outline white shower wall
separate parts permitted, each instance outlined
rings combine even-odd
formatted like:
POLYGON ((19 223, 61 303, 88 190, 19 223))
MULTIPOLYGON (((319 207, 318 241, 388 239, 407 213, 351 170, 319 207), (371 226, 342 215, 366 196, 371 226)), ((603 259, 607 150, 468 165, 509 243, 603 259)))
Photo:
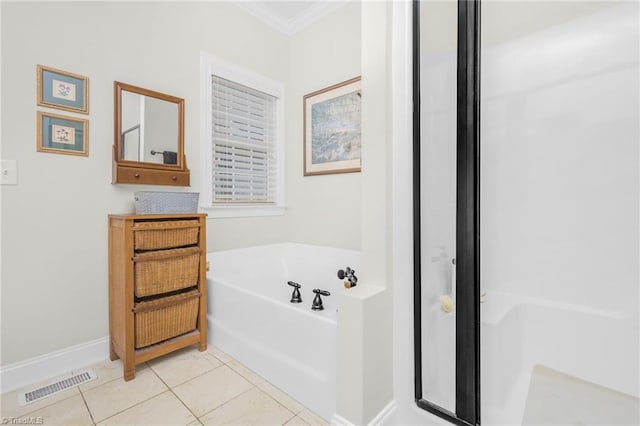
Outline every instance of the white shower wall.
MULTIPOLYGON (((638 273, 639 133, 639 78, 638 3, 610 3, 595 10, 590 2, 536 4, 539 20, 561 8, 563 12, 574 11, 562 22, 551 20, 546 28, 537 27, 525 34, 505 34, 501 40, 494 31, 481 49, 481 286, 487 297, 482 307, 482 335, 483 419, 490 424, 520 422, 534 383, 533 371, 540 366, 631 396, 640 396, 638 273)), ((528 9, 489 3, 482 13, 485 21, 530 19, 525 15, 528 9)), ((605 404, 599 409, 610 418, 620 410, 605 404)), ((553 411, 558 402, 545 401, 544 411, 553 411)), ((603 402, 599 400, 584 400, 578 404, 593 406, 603 402)))
MULTIPOLYGON (((482 49, 481 196, 482 287, 486 290, 514 293, 617 313, 627 317, 630 325, 638 326, 638 204, 639 200, 638 171, 639 112, 638 77, 638 3, 627 3, 605 8, 529 34, 496 42, 497 37, 482 49)), ((505 15, 500 9, 502 3, 486 2, 483 9, 483 20, 490 22, 501 17, 518 18, 513 8, 505 15)), ((554 5, 538 7, 551 15, 554 5)), ((570 5, 577 12, 583 3, 570 5)))

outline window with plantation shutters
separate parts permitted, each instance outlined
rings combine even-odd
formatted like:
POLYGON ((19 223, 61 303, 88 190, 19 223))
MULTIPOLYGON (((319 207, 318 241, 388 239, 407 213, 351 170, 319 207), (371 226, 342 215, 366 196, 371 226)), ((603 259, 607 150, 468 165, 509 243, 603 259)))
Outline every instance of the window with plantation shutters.
POLYGON ((213 74, 212 79, 212 202, 225 204, 236 203, 260 203, 275 204, 277 195, 276 118, 276 97, 220 77, 213 74))
POLYGON ((201 52, 201 135, 203 160, 202 189, 200 196, 200 207, 211 217, 234 217, 283 215, 285 211, 284 180, 284 85, 280 82, 212 55, 201 52))

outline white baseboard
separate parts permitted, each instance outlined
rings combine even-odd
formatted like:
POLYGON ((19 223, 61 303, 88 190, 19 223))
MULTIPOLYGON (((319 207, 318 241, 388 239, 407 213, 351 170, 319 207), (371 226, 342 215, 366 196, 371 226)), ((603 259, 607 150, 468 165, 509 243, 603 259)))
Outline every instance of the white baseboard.
POLYGON ((333 426, 354 426, 353 424, 343 417, 339 415, 335 412, 330 420, 330 425, 333 426))
POLYGON ((391 416, 395 410, 397 405, 395 400, 392 400, 383 408, 369 424, 369 426, 376 426, 385 424, 385 420, 391 416))
MULTIPOLYGON (((391 400, 368 424, 368 426, 373 426, 384 425, 387 418, 391 416, 395 410, 397 405, 395 400, 391 400)), ((336 413, 335 412, 330 421, 330 425, 335 426, 355 426, 350 421, 336 413)))
POLYGON ((0 367, 0 393, 8 392, 30 384, 36 383, 56 376, 70 372, 109 358, 109 337, 104 337, 15 363, 0 367))

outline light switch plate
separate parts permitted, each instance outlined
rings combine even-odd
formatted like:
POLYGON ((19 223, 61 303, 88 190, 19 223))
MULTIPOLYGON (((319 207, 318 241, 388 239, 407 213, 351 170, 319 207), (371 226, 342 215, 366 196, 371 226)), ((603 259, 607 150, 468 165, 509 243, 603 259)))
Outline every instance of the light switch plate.
POLYGON ((0 183, 3 185, 17 185, 17 160, 0 160, 0 173, 1 179, 0 183))

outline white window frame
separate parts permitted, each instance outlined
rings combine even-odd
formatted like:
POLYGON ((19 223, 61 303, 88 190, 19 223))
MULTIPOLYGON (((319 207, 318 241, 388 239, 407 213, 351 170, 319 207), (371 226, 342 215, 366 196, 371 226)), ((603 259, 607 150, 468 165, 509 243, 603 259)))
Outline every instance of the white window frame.
POLYGON ((208 214, 210 218, 264 216, 283 215, 285 210, 285 153, 284 130, 284 85, 281 83, 207 53, 201 52, 201 148, 203 173, 202 190, 200 196, 200 209, 208 214), (257 204, 212 205, 212 159, 213 153, 211 137, 212 133, 212 74, 221 77, 276 97, 276 146, 277 164, 276 203, 271 205, 257 204))

